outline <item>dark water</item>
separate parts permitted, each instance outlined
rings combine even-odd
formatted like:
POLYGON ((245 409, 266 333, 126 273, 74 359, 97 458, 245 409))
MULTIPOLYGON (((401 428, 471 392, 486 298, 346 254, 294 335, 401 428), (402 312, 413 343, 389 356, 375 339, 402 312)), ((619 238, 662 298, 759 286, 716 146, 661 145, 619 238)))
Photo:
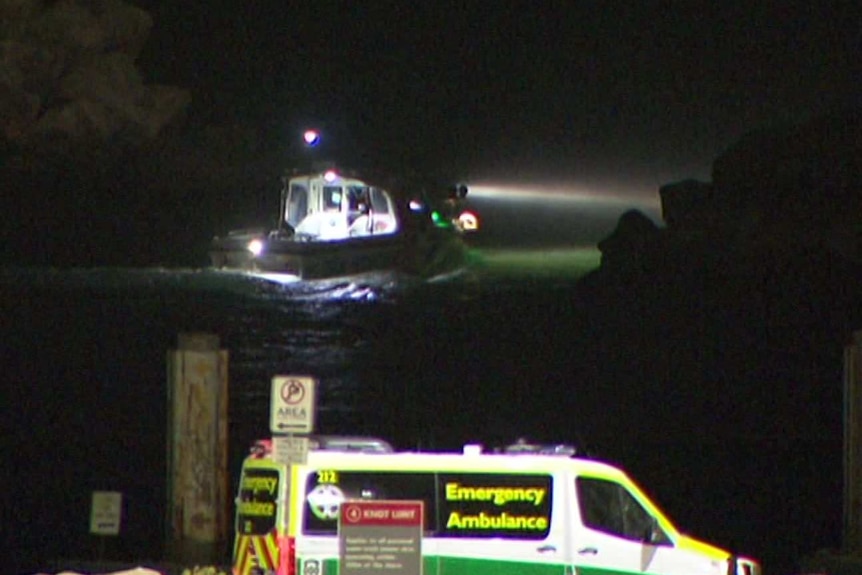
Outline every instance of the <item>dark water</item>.
MULTIPOLYGON (((837 545, 840 525, 840 427, 830 423, 828 433, 807 434, 773 427, 769 394, 754 391, 735 401, 732 390, 719 402, 686 387, 657 388, 655 363, 649 353, 658 347, 691 348, 692 341, 662 341, 662 334, 642 333, 636 323, 581 307, 573 297, 574 279, 466 276, 424 286, 385 276, 299 288, 204 271, 147 269, 31 270, 0 271, 0 358, 2 390, 2 541, 12 572, 36 571, 53 558, 93 558, 99 549, 88 533, 91 491, 123 491, 126 500, 123 532, 104 552, 118 560, 160 559, 164 540, 166 383, 166 355, 182 332, 204 331, 217 334, 230 355, 230 444, 233 481, 250 440, 268 435, 269 381, 274 374, 307 373, 320 378, 319 432, 380 435, 405 448, 458 448, 467 441, 499 446, 518 437, 585 444, 598 455, 625 465, 685 531, 720 545, 764 559, 773 572, 789 570, 796 558, 819 547, 837 545)), ((775 399, 776 405, 790 402, 800 418, 787 424, 811 428, 808 418, 841 414, 835 396, 798 391, 803 397, 775 399)), ((814 371, 840 360, 840 348, 819 363, 805 356, 814 371)), ((745 353, 743 337, 727 353, 745 353)), ((704 358, 705 367, 721 364, 722 358, 704 358)), ((689 349, 688 356, 716 352, 689 349)))

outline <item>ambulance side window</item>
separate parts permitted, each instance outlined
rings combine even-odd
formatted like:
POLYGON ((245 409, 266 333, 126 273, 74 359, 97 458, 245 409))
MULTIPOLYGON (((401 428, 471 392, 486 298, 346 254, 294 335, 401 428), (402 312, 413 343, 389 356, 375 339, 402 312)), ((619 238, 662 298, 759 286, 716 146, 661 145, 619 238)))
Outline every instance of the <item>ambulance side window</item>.
POLYGON ((584 525, 589 528, 634 541, 643 541, 650 540, 650 534, 654 524, 654 519, 640 504, 624 486, 615 482, 596 478, 578 477, 575 481, 581 518, 584 525))
POLYGON ((340 506, 343 501, 354 499, 377 500, 424 500, 425 531, 429 533, 436 531, 434 474, 424 473, 368 471, 319 470, 309 474, 306 481, 306 496, 303 525, 304 534, 333 535, 337 533, 340 506))
POLYGON ((549 475, 531 474, 477 473, 440 473, 438 477, 438 488, 440 536, 449 537, 544 539, 550 531, 552 502, 552 479, 549 475))

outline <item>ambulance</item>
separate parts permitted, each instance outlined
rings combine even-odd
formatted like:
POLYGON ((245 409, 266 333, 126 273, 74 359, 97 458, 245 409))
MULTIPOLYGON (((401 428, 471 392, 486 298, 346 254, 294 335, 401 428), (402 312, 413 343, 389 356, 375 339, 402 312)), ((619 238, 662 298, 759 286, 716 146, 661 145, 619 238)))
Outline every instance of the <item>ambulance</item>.
POLYGON ((348 437, 313 437, 305 463, 286 465, 274 460, 271 440, 257 441, 243 463, 236 502, 236 531, 233 552, 233 575, 339 575, 339 516, 343 503, 357 500, 408 501, 423 503, 420 564, 422 575, 586 575, 616 573, 644 573, 660 575, 761 575, 760 564, 682 534, 625 472, 609 464, 579 455, 567 445, 535 445, 522 442, 489 452, 473 444, 456 453, 397 451, 380 439, 348 437))

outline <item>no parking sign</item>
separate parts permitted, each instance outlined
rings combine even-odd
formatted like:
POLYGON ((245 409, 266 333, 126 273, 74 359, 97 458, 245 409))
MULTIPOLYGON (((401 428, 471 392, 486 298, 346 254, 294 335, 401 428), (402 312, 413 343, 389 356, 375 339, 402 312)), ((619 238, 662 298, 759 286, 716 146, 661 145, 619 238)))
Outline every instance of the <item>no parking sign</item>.
POLYGON ((309 376, 286 375, 288 376, 275 376, 272 380, 270 429, 274 433, 312 433, 314 426, 316 380, 309 376))

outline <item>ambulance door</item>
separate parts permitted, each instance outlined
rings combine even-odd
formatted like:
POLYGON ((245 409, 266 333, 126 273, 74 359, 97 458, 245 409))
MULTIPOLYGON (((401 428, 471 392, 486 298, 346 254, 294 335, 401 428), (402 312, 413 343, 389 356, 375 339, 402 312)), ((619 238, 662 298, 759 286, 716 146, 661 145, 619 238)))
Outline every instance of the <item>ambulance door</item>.
MULTIPOLYGON (((430 471, 390 470, 347 470, 324 467, 308 471, 305 475, 297 479, 301 490, 294 498, 295 503, 301 506, 301 512, 297 515, 300 532, 297 539, 296 552, 300 562, 300 575, 334 575, 338 572, 337 563, 339 556, 339 538, 338 529, 342 503, 352 500, 423 501, 425 525, 422 543, 423 575, 437 575, 438 571, 436 541, 432 536, 436 526, 434 473, 430 471)), ((373 526, 368 533, 369 547, 375 546, 369 541, 381 536, 373 526)), ((369 557, 374 552, 369 548, 369 557)))
POLYGON ((577 504, 574 513, 576 518, 572 535, 574 568, 579 572, 602 571, 620 571, 632 573, 666 573, 653 562, 658 551, 665 549, 674 549, 671 539, 658 525, 657 519, 641 504, 628 485, 610 479, 581 475, 576 477, 572 486, 577 504))
POLYGON ((663 575, 723 575, 727 572, 726 554, 720 550, 682 536, 665 520, 660 519, 656 506, 634 485, 609 479, 582 475, 575 480, 575 493, 578 503, 574 552, 577 570, 612 570, 663 575))

